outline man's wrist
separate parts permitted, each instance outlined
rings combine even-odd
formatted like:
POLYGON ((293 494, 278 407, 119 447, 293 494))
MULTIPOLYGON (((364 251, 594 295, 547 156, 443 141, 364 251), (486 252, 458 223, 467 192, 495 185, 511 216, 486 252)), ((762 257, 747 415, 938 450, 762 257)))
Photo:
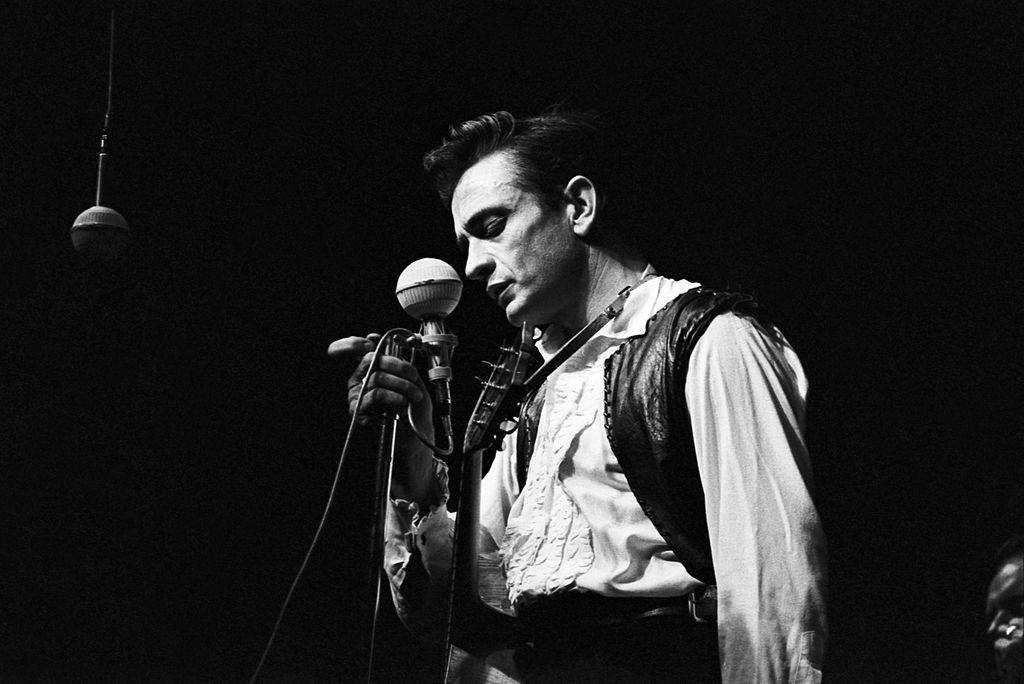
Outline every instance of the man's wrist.
POLYGON ((432 508, 445 504, 447 500, 447 467, 444 462, 434 457, 430 451, 421 451, 420 453, 403 457, 401 464, 397 463, 391 487, 391 497, 417 504, 419 510, 425 513, 432 508))

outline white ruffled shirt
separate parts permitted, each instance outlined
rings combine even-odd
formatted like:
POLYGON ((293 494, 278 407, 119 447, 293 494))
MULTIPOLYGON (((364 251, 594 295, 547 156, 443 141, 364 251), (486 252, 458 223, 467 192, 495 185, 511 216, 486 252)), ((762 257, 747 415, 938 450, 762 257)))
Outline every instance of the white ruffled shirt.
MULTIPOLYGON (((769 336, 751 319, 730 313, 716 317, 695 346, 689 365, 685 390, 703 488, 719 597, 718 618, 724 682, 818 681, 825 640, 825 540, 811 496, 811 468, 803 436, 807 382, 795 351, 780 337, 769 336)), ((482 551, 498 551, 507 575, 510 599, 514 602, 574 585, 606 596, 678 596, 701 586, 678 560, 638 504, 609 445, 604 425, 604 362, 626 338, 642 334, 651 315, 696 284, 655 277, 632 290, 623 310, 550 377, 527 479, 521 493, 516 476, 515 438, 508 438, 481 484, 482 551)), ((447 574, 452 520, 441 506, 422 516, 411 505, 397 501, 384 563, 397 589, 404 578, 410 542, 419 546, 427 573, 439 577, 447 574)), ((561 340, 544 340, 540 349, 545 356, 557 350, 561 340)), ((403 616, 407 608, 396 589, 396 605, 403 616)))

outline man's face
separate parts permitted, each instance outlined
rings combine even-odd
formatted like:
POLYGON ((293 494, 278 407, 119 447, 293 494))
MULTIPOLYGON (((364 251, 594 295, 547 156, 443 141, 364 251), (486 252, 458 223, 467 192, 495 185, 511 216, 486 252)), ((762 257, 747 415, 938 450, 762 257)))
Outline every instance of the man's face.
POLYGON ((573 232, 573 205, 568 203, 563 208, 551 209, 536 195, 515 186, 516 175, 507 153, 497 153, 486 157, 468 169, 459 180, 453 195, 452 208, 456 237, 467 257, 465 271, 468 278, 486 282, 487 293, 505 310, 508 321, 517 326, 525 322, 533 326, 554 323, 567 326, 575 323, 585 305, 587 247, 573 232))
POLYGON ((997 666, 1001 680, 1005 682, 1024 682, 1024 607, 1024 552, 1017 552, 1001 565, 989 587, 986 610, 990 622, 987 634, 993 641, 997 666))

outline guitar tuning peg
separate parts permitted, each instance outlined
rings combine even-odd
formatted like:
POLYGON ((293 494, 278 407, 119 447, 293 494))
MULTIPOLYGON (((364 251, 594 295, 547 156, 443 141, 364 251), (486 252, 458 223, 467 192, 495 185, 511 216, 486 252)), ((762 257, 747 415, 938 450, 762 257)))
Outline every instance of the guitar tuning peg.
POLYGON ((478 376, 474 376, 474 380, 476 380, 479 384, 483 385, 487 382, 485 379, 481 378, 478 376))
POLYGON ((494 363, 485 360, 481 362, 486 366, 493 370, 499 367, 498 366, 498 365, 494 363))

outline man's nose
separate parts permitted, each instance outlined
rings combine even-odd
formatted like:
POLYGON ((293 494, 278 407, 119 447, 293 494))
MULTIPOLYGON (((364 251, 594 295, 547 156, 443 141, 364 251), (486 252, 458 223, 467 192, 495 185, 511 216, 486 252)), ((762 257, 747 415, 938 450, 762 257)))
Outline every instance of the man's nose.
POLYGON ((487 280, 494 267, 494 262, 479 240, 470 239, 468 247, 465 268, 465 275, 471 280, 487 280))

